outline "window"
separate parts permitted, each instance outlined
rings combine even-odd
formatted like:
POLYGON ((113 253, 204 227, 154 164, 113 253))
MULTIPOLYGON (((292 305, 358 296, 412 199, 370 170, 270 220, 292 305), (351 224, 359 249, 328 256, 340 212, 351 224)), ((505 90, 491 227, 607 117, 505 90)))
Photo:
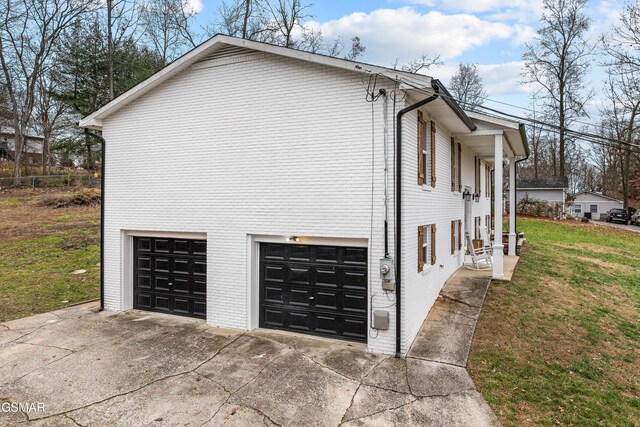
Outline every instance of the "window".
POLYGON ((574 207, 574 213, 578 214, 582 213, 581 206, 581 204, 575 204, 574 207))
POLYGON ((435 245, 436 239, 435 235, 436 231, 436 227, 434 223, 429 225, 421 226, 418 227, 418 272, 422 272, 425 265, 434 265, 436 261, 436 249, 435 245))
POLYGON ((487 229, 487 233, 490 234, 491 230, 491 222, 490 215, 485 215, 485 225, 487 229))
POLYGON ((462 220, 455 220, 451 222, 451 254, 453 255, 457 252, 461 250, 462 246, 462 220))
POLYGON ((451 138, 451 192, 456 192, 454 191, 462 192, 462 178, 461 180, 462 171, 461 164, 462 152, 461 143, 455 143, 454 138, 451 138))
POLYGON ((476 216, 474 219, 474 235, 476 240, 478 240, 481 238, 480 235, 481 218, 480 216, 476 216))
POLYGON ((591 204, 590 207, 590 213, 592 214, 596 214, 598 211, 597 207, 598 208, 597 204, 591 204))
POLYGON ((423 113, 419 111, 418 116, 418 185, 425 185, 428 178, 430 181, 431 187, 435 187, 436 183, 435 166, 435 161, 436 127, 433 121, 430 122, 430 138, 427 140, 427 122, 424 120, 423 113))

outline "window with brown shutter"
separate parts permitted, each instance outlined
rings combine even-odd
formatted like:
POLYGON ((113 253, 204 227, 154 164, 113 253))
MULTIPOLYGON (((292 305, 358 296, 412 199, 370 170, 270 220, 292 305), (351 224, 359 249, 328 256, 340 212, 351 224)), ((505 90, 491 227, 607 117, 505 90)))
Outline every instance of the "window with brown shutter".
POLYGON ((452 256, 455 253, 456 249, 456 237, 457 221, 451 221, 451 252, 452 256))
POLYGON ((491 233, 490 220, 490 215, 485 215, 485 225, 487 229, 487 234, 489 234, 491 233))
POLYGON ((425 261, 426 255, 424 248, 424 226, 419 226, 418 229, 418 272, 422 272, 424 268, 425 261))
POLYGON ((435 239, 436 227, 434 223, 430 225, 420 226, 418 228, 418 272, 423 271, 426 264, 434 265, 436 261, 435 250, 436 250, 435 243, 435 239))
POLYGON ((480 234, 481 218, 482 217, 478 216, 474 218, 474 229, 475 227, 474 233, 475 239, 478 240, 480 239, 480 234))
POLYGON ((458 171, 457 169, 458 177, 458 191, 462 193, 462 147, 460 143, 458 143, 458 171))
POLYGON ((457 169, 456 171, 457 161, 456 145, 453 138, 451 138, 450 141, 451 164, 451 191, 454 192, 456 191, 457 169))
POLYGON ((430 161, 431 182, 431 186, 435 188, 436 184, 436 160, 435 156, 436 146, 436 127, 435 123, 431 120, 430 126, 431 130, 430 151, 430 155, 431 163, 430 161))
POLYGON ((462 220, 452 220, 451 223, 451 254, 453 255, 462 248, 462 240, 461 236, 462 226, 462 220))
POLYGON ((426 135, 426 123, 424 120, 422 112, 418 111, 417 129, 417 133, 418 159, 418 185, 424 185, 426 181, 426 168, 427 158, 426 135))
POLYGON ((436 226, 437 225, 433 224, 430 227, 430 231, 431 237, 430 241, 431 251, 431 265, 435 265, 436 261, 436 226))

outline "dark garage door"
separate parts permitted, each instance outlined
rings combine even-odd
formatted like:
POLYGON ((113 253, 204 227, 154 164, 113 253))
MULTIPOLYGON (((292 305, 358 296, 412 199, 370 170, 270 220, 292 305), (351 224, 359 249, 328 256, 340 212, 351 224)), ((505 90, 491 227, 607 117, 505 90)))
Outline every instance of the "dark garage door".
POLYGON ((168 313, 185 316, 206 318, 206 240, 199 240, 134 237, 134 308, 168 313))
POLYGON ((260 327, 286 330, 364 342, 367 340, 367 248, 297 245, 262 243, 260 249, 260 327))

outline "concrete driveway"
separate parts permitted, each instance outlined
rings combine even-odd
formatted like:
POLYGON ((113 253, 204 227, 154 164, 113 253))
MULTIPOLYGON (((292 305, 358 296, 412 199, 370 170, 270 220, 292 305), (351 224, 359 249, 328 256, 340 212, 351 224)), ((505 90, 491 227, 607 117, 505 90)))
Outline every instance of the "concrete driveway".
POLYGON ((640 233, 640 226, 628 224, 614 223, 608 223, 604 221, 593 221, 594 225, 595 224, 616 228, 621 229, 638 233, 640 233))
MULTIPOLYGON (((121 426, 316 425, 320 426, 403 425, 481 426, 499 423, 475 388, 465 369, 454 362, 462 357, 465 364, 469 345, 450 360, 430 360, 428 345, 422 344, 416 355, 403 359, 371 354, 361 345, 262 331, 245 333, 214 328, 198 321, 134 311, 116 314, 96 311, 96 304, 88 304, 5 323, 0 326, 0 401, 5 403, 0 414, 0 425, 68 426, 87 425, 121 426), (32 403, 31 412, 11 412, 10 403, 32 403), (37 404, 44 404, 44 410, 39 412, 37 404)), ((461 324, 469 342, 469 313, 461 324)), ((443 322, 441 310, 435 321, 443 322)))

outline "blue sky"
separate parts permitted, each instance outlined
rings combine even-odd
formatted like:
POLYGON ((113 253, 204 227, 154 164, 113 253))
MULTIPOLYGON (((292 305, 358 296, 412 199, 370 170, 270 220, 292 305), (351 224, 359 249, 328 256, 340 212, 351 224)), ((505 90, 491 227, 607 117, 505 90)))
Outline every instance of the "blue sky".
MULTIPOLYGON (((361 60, 379 65, 389 66, 397 59, 401 64, 425 54, 431 56, 441 55, 444 66, 429 70, 428 74, 448 84, 459 62, 478 63, 490 100, 487 106, 523 115, 524 111, 493 102, 491 100, 509 103, 524 107, 529 106, 529 94, 536 88, 523 84, 521 59, 525 42, 531 42, 537 28, 542 0, 316 0, 309 10, 312 25, 321 30, 326 39, 331 39, 341 35, 346 40, 357 34, 367 49, 361 60)), ((623 6, 623 0, 591 0, 587 13, 592 19, 592 28, 588 38, 594 43, 601 34, 609 29, 623 6)), ((196 7, 201 7, 197 22, 203 25, 214 21, 220 0, 191 0, 196 7)), ((594 88, 601 88, 604 75, 598 68, 598 59, 593 57, 593 71, 589 79, 594 88)), ((600 93, 591 101, 591 110, 596 111, 601 97, 600 93)))

